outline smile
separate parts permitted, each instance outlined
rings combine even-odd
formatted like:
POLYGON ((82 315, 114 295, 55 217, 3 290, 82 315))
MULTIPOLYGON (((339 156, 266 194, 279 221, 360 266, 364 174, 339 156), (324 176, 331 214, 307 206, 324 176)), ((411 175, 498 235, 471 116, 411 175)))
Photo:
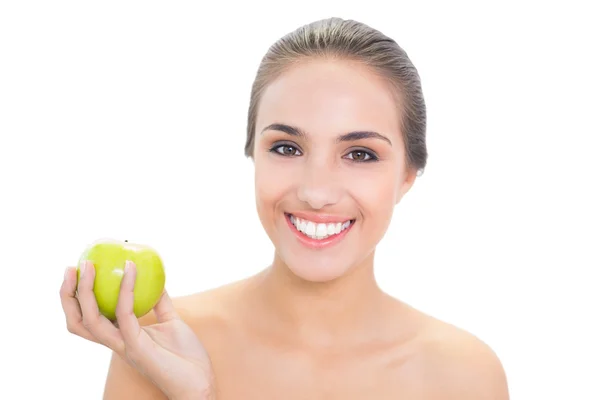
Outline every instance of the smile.
POLYGON ((302 242, 309 245, 325 245, 332 244, 343 237, 353 225, 355 221, 353 218, 345 221, 331 222, 317 222, 303 219, 288 213, 286 213, 286 218, 290 225, 302 242))

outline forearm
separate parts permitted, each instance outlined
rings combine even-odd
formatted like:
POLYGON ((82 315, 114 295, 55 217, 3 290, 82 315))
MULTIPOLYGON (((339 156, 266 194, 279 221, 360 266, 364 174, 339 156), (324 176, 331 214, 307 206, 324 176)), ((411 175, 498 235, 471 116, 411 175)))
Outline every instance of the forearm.
POLYGON ((169 400, 216 400, 216 395, 215 391, 210 388, 209 389, 201 390, 190 393, 187 393, 174 396, 169 396, 169 400))
POLYGON ((169 400, 217 400, 215 381, 214 383, 214 376, 208 383, 197 386, 199 387, 189 388, 186 390, 181 392, 173 395, 167 394, 169 400))

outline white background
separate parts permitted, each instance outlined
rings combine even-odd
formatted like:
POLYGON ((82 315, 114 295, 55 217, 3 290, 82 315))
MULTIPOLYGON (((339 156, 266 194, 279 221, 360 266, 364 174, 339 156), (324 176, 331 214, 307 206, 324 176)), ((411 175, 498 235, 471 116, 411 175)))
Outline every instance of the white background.
POLYGON ((110 351, 67 333, 58 294, 65 266, 74 265, 85 246, 100 236, 150 244, 157 248, 168 266, 167 288, 175 296, 208 289, 257 272, 270 262, 273 250, 256 216, 253 194, 253 166, 243 153, 250 87, 259 63, 268 46, 284 34, 312 20, 335 16, 360 20, 393 37, 405 49, 421 74, 428 111, 429 166, 397 209, 391 227, 376 253, 376 275, 384 288, 415 307, 475 333, 495 350, 506 368, 512 399, 600 399, 599 295, 597 273, 600 266, 599 199, 599 28, 592 2, 446 2, 364 2, 328 1, 224 3, 133 1, 12 1, 0 4, 0 185, 1 353, 1 398, 28 399, 38 397, 68 399, 101 399, 110 351))

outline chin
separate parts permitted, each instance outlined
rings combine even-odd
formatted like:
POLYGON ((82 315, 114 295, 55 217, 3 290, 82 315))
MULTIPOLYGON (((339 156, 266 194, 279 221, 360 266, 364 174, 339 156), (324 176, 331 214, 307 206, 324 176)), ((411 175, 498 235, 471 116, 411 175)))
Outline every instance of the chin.
POLYGON ((350 265, 340 262, 340 260, 329 260, 321 257, 313 260, 304 259, 304 257, 300 258, 295 257, 282 257, 283 264, 297 277, 307 282, 322 283, 333 281, 345 275, 351 269, 350 265))

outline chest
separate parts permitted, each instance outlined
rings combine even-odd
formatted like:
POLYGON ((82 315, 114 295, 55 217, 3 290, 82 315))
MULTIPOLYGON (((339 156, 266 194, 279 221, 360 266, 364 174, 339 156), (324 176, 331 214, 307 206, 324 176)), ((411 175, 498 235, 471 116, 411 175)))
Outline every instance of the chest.
POLYGON ((320 351, 304 351, 283 346, 235 343, 230 342, 225 351, 222 347, 215 355, 212 361, 219 392, 219 399, 259 399, 264 400, 275 399, 297 400, 295 399, 328 400, 377 399, 422 398, 419 394, 421 390, 418 380, 406 378, 412 375, 410 366, 411 352, 403 348, 327 349, 320 351))

